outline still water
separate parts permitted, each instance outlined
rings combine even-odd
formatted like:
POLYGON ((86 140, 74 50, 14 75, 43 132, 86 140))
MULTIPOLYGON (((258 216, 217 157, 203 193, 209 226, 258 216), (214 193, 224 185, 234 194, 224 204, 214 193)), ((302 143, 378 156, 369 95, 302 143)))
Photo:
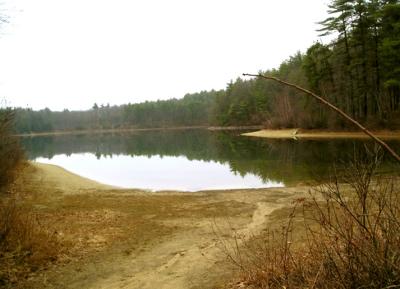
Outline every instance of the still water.
MULTIPOLYGON (((331 174, 334 163, 337 170, 345 166, 345 162, 355 154, 363 154, 365 145, 372 147, 371 142, 347 140, 325 140, 321 141, 309 140, 269 140, 239 136, 240 132, 216 132, 204 130, 186 130, 184 131, 154 131, 118 134, 104 134, 49 136, 23 138, 22 142, 30 159, 45 163, 55 164, 77 174, 103 183, 126 188, 137 188, 153 190, 185 190, 190 191, 218 189, 279 187, 327 178, 331 174)), ((385 167, 387 171, 394 170, 389 162, 385 167)), ((396 142, 392 144, 398 149, 400 144, 396 142)))

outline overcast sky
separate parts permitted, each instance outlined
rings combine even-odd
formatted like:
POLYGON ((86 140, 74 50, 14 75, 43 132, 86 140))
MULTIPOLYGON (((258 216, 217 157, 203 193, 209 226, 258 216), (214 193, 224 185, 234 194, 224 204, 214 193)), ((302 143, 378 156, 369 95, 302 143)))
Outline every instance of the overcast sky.
POLYGON ((326 18, 326 1, 318 0, 159 0, 1 0, 3 9, 10 17, 10 24, 3 26, 0 38, 0 97, 6 99, 9 105, 38 109, 48 107, 54 110, 69 109, 89 109, 94 102, 116 104, 142 102, 142 101, 183 97, 185 93, 224 88, 228 82, 244 73, 253 73, 275 67, 299 50, 303 51, 314 42, 319 40, 316 22, 326 18))

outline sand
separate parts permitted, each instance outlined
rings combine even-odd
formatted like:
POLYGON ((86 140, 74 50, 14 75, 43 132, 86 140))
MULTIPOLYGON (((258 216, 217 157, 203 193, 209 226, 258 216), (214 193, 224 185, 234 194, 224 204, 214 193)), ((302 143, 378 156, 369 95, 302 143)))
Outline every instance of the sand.
POLYGON ((232 270, 221 247, 222 241, 227 242, 234 241, 233 237, 239 235, 243 241, 269 227, 270 218, 277 210, 291 205, 294 200, 305 195, 308 191, 308 187, 212 191, 190 192, 150 192, 115 188, 83 178, 57 166, 32 162, 21 176, 21 184, 27 193, 32 195, 31 202, 38 216, 43 218, 68 246, 63 257, 48 268, 33 275, 20 286, 27 288, 108 288, 125 288, 150 289, 213 288, 231 278, 232 270))
MULTIPOLYGON (((318 131, 311 130, 289 129, 284 129, 282 130, 261 130, 253 132, 241 134, 244 136, 257 137, 266 138, 270 138, 289 139, 287 138, 296 139, 337 139, 341 138, 358 139, 367 139, 371 137, 361 132, 346 132, 342 131, 340 132, 318 131)), ((400 139, 400 131, 378 131, 373 133, 381 139, 400 139)))
POLYGON ((32 174, 33 181, 37 181, 42 183, 46 187, 50 187, 54 189, 62 191, 65 194, 78 194, 84 192, 88 190, 104 190, 117 189, 119 188, 108 185, 102 184, 93 180, 88 179, 73 173, 59 166, 40 163, 36 162, 32 162, 31 165, 35 170, 35 174, 32 174))

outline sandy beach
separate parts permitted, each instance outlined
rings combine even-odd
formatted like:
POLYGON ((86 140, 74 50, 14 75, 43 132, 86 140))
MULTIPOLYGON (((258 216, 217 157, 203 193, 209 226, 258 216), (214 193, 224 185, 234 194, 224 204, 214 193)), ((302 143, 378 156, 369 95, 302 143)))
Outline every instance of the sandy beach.
POLYGON ((86 179, 53 165, 34 163, 30 163, 21 175, 19 184, 28 197, 28 201, 35 209, 36 214, 60 239, 65 247, 62 257, 46 269, 33 274, 20 286, 32 288, 158 288, 174 289, 185 288, 213 288, 231 278, 232 271, 220 246, 222 240, 229 240, 238 235, 245 239, 257 234, 268 227, 276 213, 275 219, 296 199, 305 195, 308 187, 210 191, 202 191, 193 193, 168 191, 152 192, 116 188, 86 179))

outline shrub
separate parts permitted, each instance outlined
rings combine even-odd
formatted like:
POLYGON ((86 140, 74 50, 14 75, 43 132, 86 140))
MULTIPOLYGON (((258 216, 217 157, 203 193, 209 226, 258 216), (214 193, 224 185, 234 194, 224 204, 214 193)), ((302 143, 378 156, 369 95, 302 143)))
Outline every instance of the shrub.
POLYGON ((24 200, 19 194, 17 189, 12 187, 23 161, 23 153, 19 146, 17 138, 12 135, 13 117, 13 111, 6 109, 0 109, 0 221, 0 286, 14 287, 17 281, 21 281, 21 277, 26 277, 29 273, 44 267, 49 262, 53 261, 57 257, 60 246, 57 237, 54 233, 50 233, 45 227, 41 226, 37 217, 34 213, 31 207, 24 205, 24 200))
POLYGON ((280 230, 270 231, 263 235, 243 243, 243 245, 229 252, 229 256, 233 262, 241 271, 241 286, 233 285, 233 288, 373 288, 400 288, 400 192, 398 188, 398 179, 376 174, 381 158, 376 152, 365 159, 357 158, 343 174, 336 174, 332 182, 322 186, 312 193, 310 200, 302 199, 297 201, 286 223, 280 230), (299 238, 299 232, 305 232, 305 238, 299 238))
POLYGON ((18 166, 23 159, 23 155, 22 151, 19 146, 17 138, 12 135, 13 119, 13 112, 8 109, 0 109, 0 175, 0 194, 5 192, 11 183, 12 184, 14 180, 18 166))
POLYGON ((11 286, 30 274, 44 267, 51 262, 56 260, 59 250, 59 242, 56 234, 49 231, 45 227, 40 224, 39 220, 32 210, 19 204, 14 198, 3 198, 0 203, 0 286, 11 286))

